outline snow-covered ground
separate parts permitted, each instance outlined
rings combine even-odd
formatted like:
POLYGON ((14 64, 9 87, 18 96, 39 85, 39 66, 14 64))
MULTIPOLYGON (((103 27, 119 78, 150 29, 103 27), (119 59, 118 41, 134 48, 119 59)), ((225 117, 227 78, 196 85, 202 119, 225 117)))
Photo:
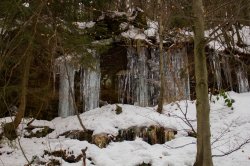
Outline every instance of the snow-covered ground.
MULTIPOLYGON (((143 163, 150 163, 154 166, 192 166, 195 159, 196 151, 196 139, 188 136, 186 130, 190 130, 190 127, 182 120, 187 109, 187 117, 195 129, 196 127, 195 101, 182 101, 173 103, 164 106, 164 114, 158 114, 155 107, 149 107, 145 108, 131 105, 120 105, 122 108, 122 113, 117 115, 115 111, 116 105, 109 105, 89 111, 81 115, 82 121, 87 128, 93 130, 94 134, 103 133, 108 133, 111 135, 117 135, 119 129, 125 129, 134 126, 148 126, 158 124, 167 127, 176 129, 178 132, 174 139, 164 144, 159 144, 151 145, 145 142, 140 137, 133 141, 112 142, 105 148, 100 148, 93 144, 83 141, 63 137, 58 135, 66 131, 81 128, 76 116, 64 118, 56 118, 52 121, 36 120, 31 125, 49 126, 55 130, 44 138, 27 138, 19 137, 20 143, 29 161, 36 156, 36 160, 47 161, 52 158, 59 159, 63 166, 82 166, 82 160, 76 163, 66 163, 63 159, 56 157, 44 155, 44 150, 50 151, 61 150, 65 150, 72 153, 76 156, 82 154, 81 149, 88 147, 86 152, 87 156, 87 165, 108 166, 135 166, 143 163)), ((248 139, 250 139, 250 93, 245 93, 239 94, 232 92, 228 92, 229 99, 234 99, 233 109, 226 106, 224 98, 220 96, 218 101, 214 95, 211 102, 211 121, 212 139, 211 137, 213 156, 214 166, 250 166, 250 144, 246 144, 239 149, 228 155, 220 157, 216 155, 222 155, 235 149, 248 139)), ((0 144, 0 166, 22 166, 27 163, 23 155, 17 140, 11 143, 6 140, 2 140, 0 144)), ((19 128, 21 133, 24 134, 24 129, 29 119, 24 119, 19 128)), ((9 118, 2 118, 0 121, 2 123, 12 120, 9 118)))

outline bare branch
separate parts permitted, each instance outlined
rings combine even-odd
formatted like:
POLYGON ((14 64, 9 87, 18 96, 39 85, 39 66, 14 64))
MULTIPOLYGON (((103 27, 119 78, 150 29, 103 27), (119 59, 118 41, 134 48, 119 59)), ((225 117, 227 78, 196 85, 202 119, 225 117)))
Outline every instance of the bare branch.
POLYGON ((224 154, 218 155, 212 155, 212 157, 221 157, 226 156, 234 152, 239 150, 240 149, 245 145, 249 143, 250 143, 250 139, 248 139, 246 140, 237 147, 227 152, 222 153, 224 154))

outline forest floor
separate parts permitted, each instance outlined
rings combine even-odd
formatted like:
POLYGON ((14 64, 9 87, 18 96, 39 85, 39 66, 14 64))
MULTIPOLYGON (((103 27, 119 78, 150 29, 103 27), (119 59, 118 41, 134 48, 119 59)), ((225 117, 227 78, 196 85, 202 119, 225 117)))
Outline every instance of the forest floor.
MULTIPOLYGON (((72 166, 83 166, 84 155, 86 155, 86 165, 90 166, 94 165, 99 166, 136 166, 144 164, 144 166, 150 165, 155 166, 192 166, 194 162, 196 153, 196 138, 187 135, 191 129, 186 120, 196 129, 196 116, 195 101, 178 101, 164 106, 164 113, 159 115, 156 111, 156 107, 143 107, 118 104, 121 108, 117 113, 117 105, 107 105, 84 113, 80 115, 83 122, 87 129, 93 131, 93 135, 100 135, 104 134, 110 138, 116 137, 122 129, 127 129, 135 126, 146 127, 157 125, 177 131, 173 139, 162 144, 150 144, 146 142, 141 138, 137 137, 133 140, 116 141, 113 139, 103 148, 85 140, 72 139, 64 136, 66 131, 71 131, 82 130, 76 116, 64 118, 56 118, 51 121, 41 120, 35 120, 27 129, 27 124, 31 119, 24 119, 22 123, 19 127, 19 138, 11 142, 3 138, 0 144, 0 166, 23 166, 29 162, 33 165, 42 165, 50 163, 55 165, 72 166), (44 126, 47 126, 46 132, 49 134, 43 136, 44 126), (32 137, 32 134, 38 136, 40 132, 40 138, 32 137), (48 128, 54 129, 49 133, 48 128)), ((250 166, 250 160, 250 124, 250 93, 244 93, 240 94, 233 92, 228 92, 225 99, 223 96, 213 96, 211 99, 211 115, 210 113, 212 137, 211 137, 214 166, 250 166), (228 103, 232 98, 234 102, 232 107, 227 107, 228 103)), ((1 124, 11 121, 11 117, 0 119, 1 124)))

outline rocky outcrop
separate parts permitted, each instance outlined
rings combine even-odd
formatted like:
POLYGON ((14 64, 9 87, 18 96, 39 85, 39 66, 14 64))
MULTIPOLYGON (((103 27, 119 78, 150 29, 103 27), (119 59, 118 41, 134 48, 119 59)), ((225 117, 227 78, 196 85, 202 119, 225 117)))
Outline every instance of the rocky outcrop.
POLYGON ((131 127, 127 129, 120 129, 117 135, 113 135, 106 133, 93 134, 93 131, 89 130, 85 131, 77 130, 68 131, 59 135, 60 136, 64 136, 68 138, 75 139, 79 139, 77 140, 83 141, 85 140, 96 145, 101 148, 103 148, 107 146, 111 141, 117 142, 126 141, 130 141, 135 140, 138 136, 138 138, 142 138, 142 140, 152 145, 153 144, 163 144, 167 141, 174 139, 177 132, 175 129, 169 128, 165 128, 161 126, 157 125, 152 125, 148 127, 139 127, 137 126, 131 127))

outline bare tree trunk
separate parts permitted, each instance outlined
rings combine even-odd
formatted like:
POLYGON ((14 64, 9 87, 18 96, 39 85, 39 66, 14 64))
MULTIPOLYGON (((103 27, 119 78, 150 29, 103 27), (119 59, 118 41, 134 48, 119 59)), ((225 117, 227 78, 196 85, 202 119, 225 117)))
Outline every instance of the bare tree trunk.
POLYGON ((21 122, 22 118, 24 117, 26 106, 26 97, 28 89, 28 83, 29 79, 30 67, 32 59, 32 57, 31 53, 27 53, 27 56, 25 56, 25 61, 23 65, 23 72, 21 84, 21 85, 20 104, 18 110, 18 111, 13 122, 12 122, 5 124, 4 128, 5 136, 9 139, 11 140, 16 138, 17 136, 15 131, 17 127, 18 127, 21 122))
POLYGON ((159 39, 160 41, 159 46, 160 62, 160 92, 158 105, 157 112, 162 113, 164 100, 164 89, 165 83, 164 78, 165 80, 164 75, 164 64, 163 59, 164 61, 163 56, 163 22, 162 13, 163 11, 159 9, 162 9, 162 1, 160 0, 158 0, 159 19, 158 21, 159 31, 159 39))
POLYGON ((23 72, 24 72, 22 78, 21 88, 20 105, 14 121, 14 127, 17 128, 21 121, 24 116, 25 111, 26 107, 26 98, 28 86, 29 77, 31 61, 32 57, 30 54, 31 53, 28 53, 24 64, 25 64, 23 72))
MULTIPOLYGON (((43 1, 40 5, 36 14, 34 14, 34 17, 37 16, 37 17, 35 20, 34 26, 33 33, 29 41, 26 49, 23 54, 24 63, 22 65, 23 69, 23 73, 21 81, 21 93, 19 99, 20 99, 20 103, 17 114, 16 115, 14 121, 5 124, 4 127, 4 133, 7 138, 11 140, 15 139, 17 138, 16 129, 19 125, 20 124, 22 119, 24 116, 26 108, 26 97, 28 89, 28 84, 30 72, 30 68, 33 56, 32 53, 33 43, 37 29, 38 19, 43 8, 46 3, 44 2, 43 1)), ((33 16, 31 17, 32 19, 33 17, 33 16)))
POLYGON ((196 89, 196 95, 197 99, 196 103, 197 115, 197 149, 196 160, 193 166, 212 166, 213 164, 211 154, 211 147, 210 136, 211 138, 210 129, 210 123, 209 116, 210 110, 208 94, 207 71, 205 51, 204 25, 203 7, 202 0, 193 0, 193 4, 194 22, 194 47, 195 67, 196 89))

